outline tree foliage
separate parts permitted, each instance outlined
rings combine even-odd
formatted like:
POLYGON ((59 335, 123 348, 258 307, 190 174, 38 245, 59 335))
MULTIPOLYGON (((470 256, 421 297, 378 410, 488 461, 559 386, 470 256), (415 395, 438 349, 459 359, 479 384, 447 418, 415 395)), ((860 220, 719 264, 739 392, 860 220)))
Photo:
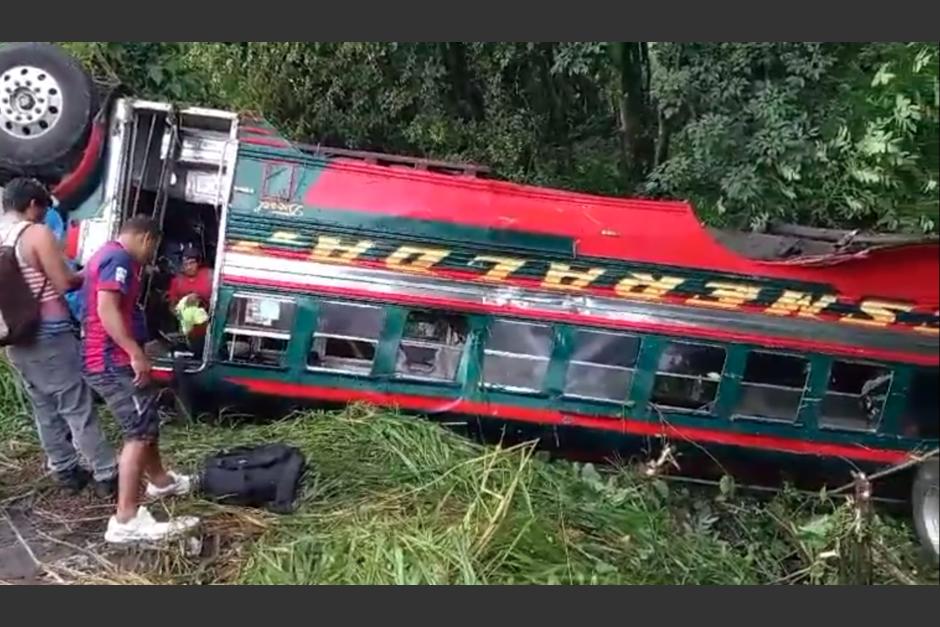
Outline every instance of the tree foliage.
POLYGON ((827 226, 935 229, 937 210, 937 132, 937 45, 884 44, 736 43, 732 44, 668 44, 659 49, 659 80, 655 82, 656 98, 673 133, 668 158, 647 177, 646 192, 687 197, 717 220, 755 227, 780 219, 827 226))
POLYGON ((263 114, 293 138, 341 146, 487 163, 501 176, 513 180, 613 195, 643 195, 689 199, 707 222, 759 229, 774 220, 838 227, 936 231, 938 220, 938 46, 934 43, 652 43, 648 42, 482 43, 258 42, 126 43, 67 43, 101 78, 119 80, 141 95, 254 111, 263 114))

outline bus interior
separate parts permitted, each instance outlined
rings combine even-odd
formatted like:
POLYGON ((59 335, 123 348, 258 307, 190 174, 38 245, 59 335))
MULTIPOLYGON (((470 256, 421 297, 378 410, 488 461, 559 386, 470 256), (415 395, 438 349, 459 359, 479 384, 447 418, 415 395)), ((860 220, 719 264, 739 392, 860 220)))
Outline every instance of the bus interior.
MULTIPOLYGON (((189 368, 204 362, 204 348, 184 337, 167 296, 172 278, 181 271, 183 249, 192 246, 201 254, 201 266, 215 268, 221 220, 228 194, 235 157, 236 116, 221 111, 194 109, 177 110, 165 104, 136 101, 130 104, 123 141, 126 158, 121 164, 117 219, 119 224, 132 216, 142 214, 155 217, 161 225, 163 236, 153 259, 144 271, 140 302, 147 328, 146 353, 157 361, 180 360, 189 368)), ((206 303, 211 316, 213 303, 206 303)))

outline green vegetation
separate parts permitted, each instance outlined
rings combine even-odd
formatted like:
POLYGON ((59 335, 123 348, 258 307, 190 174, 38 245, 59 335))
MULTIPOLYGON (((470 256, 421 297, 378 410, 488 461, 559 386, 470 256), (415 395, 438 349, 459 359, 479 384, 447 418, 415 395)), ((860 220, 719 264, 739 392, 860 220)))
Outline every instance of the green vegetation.
MULTIPOLYGON (((172 507, 204 516, 207 534, 221 538, 213 558, 194 559, 173 552, 135 571, 120 567, 106 554, 95 559, 93 572, 81 572, 78 580, 146 582, 345 583, 686 583, 935 583, 937 575, 924 567, 907 523, 880 515, 859 527, 853 504, 786 492, 766 501, 740 495, 727 480, 720 491, 707 491, 645 476, 634 469, 599 470, 590 465, 544 460, 528 445, 505 448, 480 445, 425 420, 356 406, 343 412, 302 414, 260 424, 228 421, 169 427, 164 439, 169 458, 186 467, 195 467, 206 455, 224 446, 276 440, 302 447, 312 466, 297 513, 278 517, 243 508, 225 508, 197 501, 177 503, 172 507)), ((5 412, 0 419, 0 461, 10 467, 39 455, 25 415, 5 412)), ((19 407, 22 401, 11 385, 3 385, 2 407, 19 407)), ((0 483, 0 502, 23 486, 0 483)))
POLYGON ((500 176, 513 180, 614 195, 649 195, 692 200, 701 217, 712 224, 759 229, 774 219, 828 227, 937 232, 940 96, 937 43, 660 43, 638 42, 513 43, 228 42, 155 43, 71 42, 66 45, 104 80, 121 81, 137 94, 262 113, 292 138, 340 146, 486 163, 500 176))
POLYGON ((0 442, 20 441, 32 439, 31 418, 32 412, 27 399, 20 388, 17 374, 2 354, 0 354, 0 442))

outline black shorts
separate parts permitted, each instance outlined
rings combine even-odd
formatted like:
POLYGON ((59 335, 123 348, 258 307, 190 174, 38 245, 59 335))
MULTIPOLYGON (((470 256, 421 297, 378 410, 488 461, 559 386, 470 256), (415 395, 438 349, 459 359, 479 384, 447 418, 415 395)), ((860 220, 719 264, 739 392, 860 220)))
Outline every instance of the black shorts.
POLYGON ((130 367, 116 369, 101 373, 84 373, 88 383, 103 399, 120 426, 124 440, 156 441, 159 436, 160 419, 157 409, 157 393, 155 388, 151 386, 141 388, 134 385, 134 373, 130 367))

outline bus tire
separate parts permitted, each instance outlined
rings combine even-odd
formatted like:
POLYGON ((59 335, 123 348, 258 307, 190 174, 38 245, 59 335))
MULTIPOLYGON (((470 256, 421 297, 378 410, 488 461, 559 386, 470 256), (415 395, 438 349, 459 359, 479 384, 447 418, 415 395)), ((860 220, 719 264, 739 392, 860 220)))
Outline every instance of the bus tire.
POLYGON ((0 173, 6 178, 17 176, 33 176, 53 185, 75 165, 86 142, 97 101, 93 82, 79 63, 59 47, 48 43, 29 42, 8 44, 0 47, 0 173))
POLYGON ((938 508, 940 488, 940 468, 937 457, 923 462, 918 469, 913 485, 912 492, 913 517, 915 529, 927 557, 934 563, 940 562, 940 548, 938 548, 938 508))

